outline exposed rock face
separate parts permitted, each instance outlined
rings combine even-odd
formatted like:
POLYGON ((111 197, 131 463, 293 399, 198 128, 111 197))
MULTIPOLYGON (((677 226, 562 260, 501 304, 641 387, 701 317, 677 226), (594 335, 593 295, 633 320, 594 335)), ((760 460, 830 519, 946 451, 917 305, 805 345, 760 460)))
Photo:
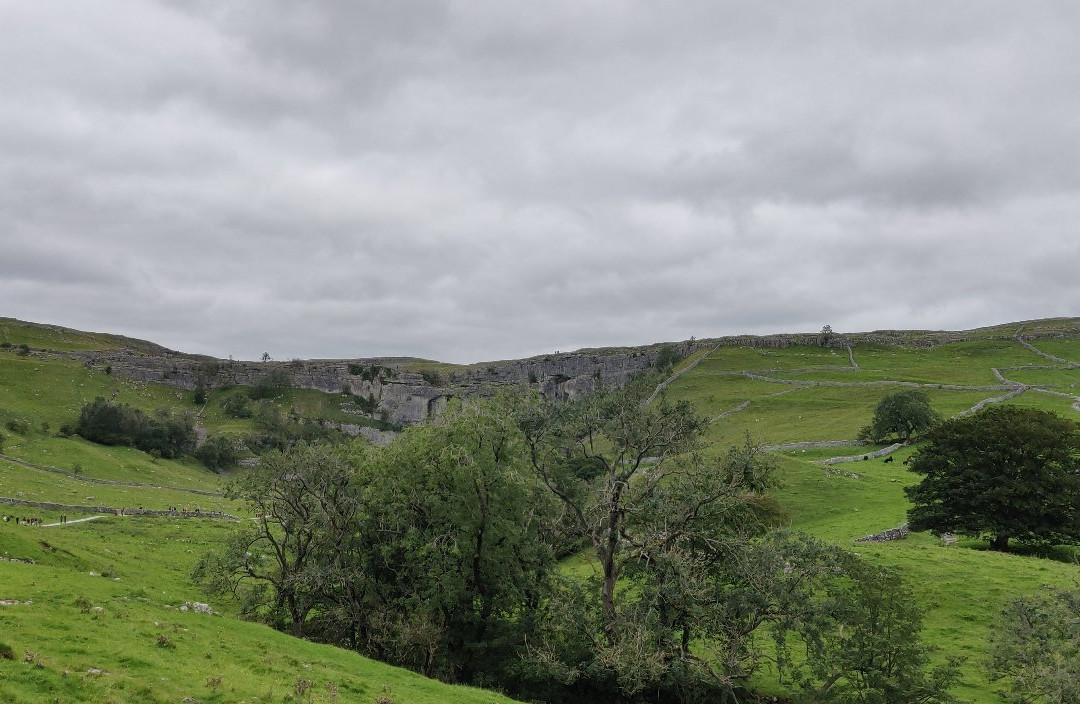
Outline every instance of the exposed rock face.
MULTIPOLYGON (((413 425, 442 411, 453 397, 492 396, 499 388, 528 386, 550 399, 570 400, 603 384, 612 388, 624 385, 630 378, 654 365, 662 346, 584 350, 456 368, 436 375, 414 372, 415 360, 380 358, 345 360, 295 360, 288 362, 245 362, 187 355, 143 342, 126 350, 67 353, 92 367, 131 379, 169 384, 192 391, 201 383, 210 389, 231 385, 253 385, 271 371, 281 370, 288 376, 292 386, 334 393, 348 392, 366 398, 373 396, 378 402, 378 412, 385 412, 388 420, 401 425, 413 425), (360 368, 370 369, 373 364, 387 371, 377 374, 354 373, 360 368)), ((674 343, 683 356, 703 348, 726 347, 786 348, 792 346, 824 346, 841 349, 860 343, 910 347, 929 347, 977 338, 1026 339, 1062 336, 1080 329, 1080 321, 1072 318, 1022 323, 963 332, 886 330, 853 334, 806 333, 759 336, 743 335, 674 343)))
POLYGON ((391 359, 335 360, 296 360, 288 362, 248 362, 215 360, 174 353, 151 354, 131 351, 79 352, 70 354, 89 366, 131 379, 168 384, 191 391, 201 384, 213 389, 229 385, 253 385, 271 371, 279 370, 287 375, 292 387, 314 389, 329 393, 349 392, 360 397, 374 397, 391 422, 410 426, 441 412, 452 398, 490 396, 500 388, 530 386, 546 397, 561 400, 571 399, 601 384, 620 387, 634 375, 653 366, 658 348, 639 349, 583 351, 467 367, 437 375, 427 375, 407 370, 409 362, 391 359), (374 366, 387 370, 380 374, 357 374, 356 370, 374 366))

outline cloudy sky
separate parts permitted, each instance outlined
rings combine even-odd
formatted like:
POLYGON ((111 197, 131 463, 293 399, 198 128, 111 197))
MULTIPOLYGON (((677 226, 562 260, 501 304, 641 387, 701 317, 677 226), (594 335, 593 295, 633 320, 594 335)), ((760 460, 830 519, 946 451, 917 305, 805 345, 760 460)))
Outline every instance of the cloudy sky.
POLYGON ((328 2, 93 0, 0 0, 0 315, 147 338, 175 349, 245 359, 412 355, 461 362, 517 357, 559 350, 747 333, 894 328, 962 329, 1013 320, 1080 314, 1080 62, 1077 54, 1080 2, 664 1, 617 0, 328 2))

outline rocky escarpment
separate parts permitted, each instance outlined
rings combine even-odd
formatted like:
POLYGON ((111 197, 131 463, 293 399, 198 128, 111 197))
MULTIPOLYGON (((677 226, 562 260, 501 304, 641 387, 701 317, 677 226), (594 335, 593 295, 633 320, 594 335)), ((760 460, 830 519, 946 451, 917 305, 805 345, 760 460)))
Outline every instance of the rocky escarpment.
MULTIPOLYGON (((233 385, 254 385, 269 373, 280 370, 294 387, 320 390, 329 393, 351 393, 365 400, 375 399, 378 413, 395 424, 412 425, 440 412, 453 397, 489 396, 508 386, 528 386, 550 399, 569 400, 600 385, 623 386, 631 377, 653 366, 665 345, 658 344, 649 347, 596 349, 546 355, 526 359, 461 366, 422 362, 414 359, 376 358, 345 360, 295 360, 287 362, 247 362, 192 356, 149 345, 103 351, 63 353, 94 367, 131 379, 164 383, 192 391, 201 384, 209 389, 233 385)), ((830 332, 756 336, 744 335, 689 341, 672 345, 682 357, 702 349, 726 347, 784 348, 794 346, 823 346, 842 349, 862 343, 909 347, 928 347, 974 339, 1030 339, 1075 336, 1080 329, 1079 319, 1047 319, 958 332, 883 330, 865 333, 838 334, 830 332)))
POLYGON ((394 358, 375 358, 352 360, 295 360, 287 362, 250 362, 212 359, 169 352, 157 354, 120 350, 68 353, 91 367, 134 380, 169 384, 186 390, 255 384, 272 372, 284 373, 292 387, 318 390, 329 393, 350 393, 362 399, 375 398, 379 413, 395 424, 412 425, 440 412, 452 398, 489 396, 506 387, 530 387, 549 398, 565 401, 601 385, 622 386, 633 376, 653 366, 661 346, 647 348, 588 350, 470 366, 432 365, 394 358))

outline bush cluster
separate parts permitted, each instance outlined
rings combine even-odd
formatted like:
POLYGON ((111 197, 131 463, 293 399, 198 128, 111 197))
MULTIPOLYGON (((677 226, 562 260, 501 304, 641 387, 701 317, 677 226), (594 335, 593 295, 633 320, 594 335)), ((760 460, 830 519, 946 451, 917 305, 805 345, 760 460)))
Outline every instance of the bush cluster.
POLYGON ((240 455, 235 442, 223 436, 218 436, 209 439, 195 451, 195 458, 208 468, 215 471, 222 471, 236 466, 239 460, 240 455))
POLYGON ((163 409, 159 409, 151 416, 123 404, 114 404, 100 396, 83 407, 75 430, 77 434, 88 440, 102 444, 131 446, 161 457, 174 458, 182 454, 191 452, 195 449, 196 437, 193 418, 189 415, 174 415, 163 409))

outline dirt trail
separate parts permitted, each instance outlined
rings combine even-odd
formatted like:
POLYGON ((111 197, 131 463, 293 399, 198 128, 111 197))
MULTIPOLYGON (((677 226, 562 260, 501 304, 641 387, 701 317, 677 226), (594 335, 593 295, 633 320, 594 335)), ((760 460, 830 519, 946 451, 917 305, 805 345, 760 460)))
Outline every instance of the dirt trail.
POLYGON ((95 515, 93 516, 70 520, 63 522, 58 522, 43 524, 39 527, 58 527, 91 521, 107 517, 103 515, 95 515))

